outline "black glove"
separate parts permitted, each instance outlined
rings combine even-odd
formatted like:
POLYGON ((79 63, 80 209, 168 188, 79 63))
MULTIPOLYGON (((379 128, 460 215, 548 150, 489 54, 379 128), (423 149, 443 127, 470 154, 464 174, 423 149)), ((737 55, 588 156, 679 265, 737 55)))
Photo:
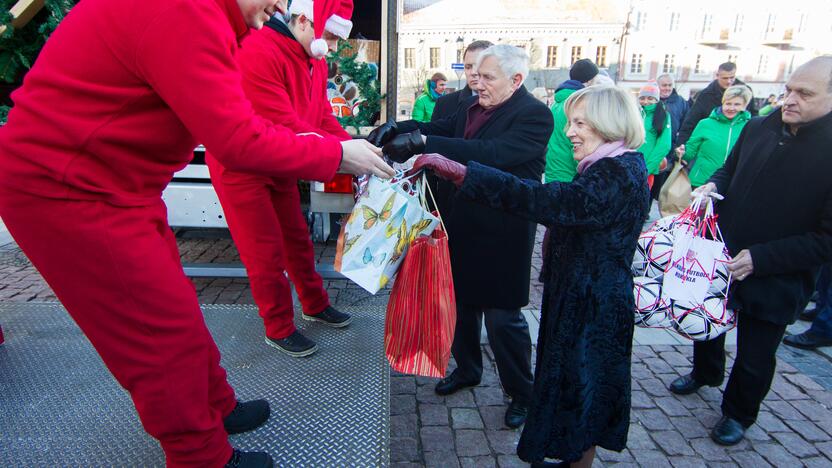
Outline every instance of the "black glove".
POLYGON ((377 147, 381 147, 397 135, 397 127, 396 122, 392 120, 388 120, 387 122, 379 126, 372 131, 370 133, 367 137, 367 141, 377 147))
POLYGON ((425 147, 420 130, 415 131, 397 136, 384 145, 382 149, 383 154, 398 163, 403 163, 414 155, 424 153, 425 147))

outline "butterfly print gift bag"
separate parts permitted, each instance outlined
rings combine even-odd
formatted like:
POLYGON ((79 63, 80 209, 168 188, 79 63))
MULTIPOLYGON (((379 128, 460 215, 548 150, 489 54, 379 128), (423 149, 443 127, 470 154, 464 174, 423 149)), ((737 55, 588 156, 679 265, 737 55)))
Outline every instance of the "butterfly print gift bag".
POLYGON ((338 239, 335 266, 336 270, 372 294, 385 287, 396 273, 404 258, 410 245, 417 237, 430 235, 440 221, 423 207, 424 197, 414 196, 413 193, 422 193, 423 182, 415 178, 397 178, 387 181, 372 176, 360 196, 342 229, 338 239))

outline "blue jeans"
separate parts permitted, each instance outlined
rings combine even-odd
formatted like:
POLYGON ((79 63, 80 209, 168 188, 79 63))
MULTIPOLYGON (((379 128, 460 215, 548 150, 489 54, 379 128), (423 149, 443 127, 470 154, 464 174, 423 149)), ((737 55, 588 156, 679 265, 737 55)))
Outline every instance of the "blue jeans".
POLYGON ((827 264, 821 268, 817 283, 818 298, 817 307, 818 314, 812 323, 810 330, 813 334, 827 338, 832 338, 832 264, 827 264))

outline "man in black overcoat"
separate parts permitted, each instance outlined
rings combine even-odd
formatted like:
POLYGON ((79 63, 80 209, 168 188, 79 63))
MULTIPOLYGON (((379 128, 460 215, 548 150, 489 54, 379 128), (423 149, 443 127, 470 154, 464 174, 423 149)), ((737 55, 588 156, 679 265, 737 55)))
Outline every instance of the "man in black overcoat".
MULTIPOLYGON (((726 197, 717 206, 721 231, 733 259, 729 266, 735 282, 728 297, 738 311, 737 354, 723 397, 722 417, 711 433, 712 440, 723 445, 732 445, 741 441, 747 428, 755 422, 761 403, 770 389, 776 366, 775 354, 786 329, 806 306, 813 291, 819 267, 832 261, 832 157, 829 151, 832 146, 832 55, 813 59, 796 70, 787 83, 784 106, 765 118, 753 119, 746 125, 725 164, 698 192, 706 194, 716 191, 726 197)), ((723 382, 725 368, 724 335, 712 341, 695 343, 693 372, 672 382, 669 389, 676 394, 693 393, 703 385, 718 386, 723 382)))
POLYGON ((479 40, 473 42, 466 47, 463 55, 464 73, 466 80, 466 86, 459 90, 452 93, 441 96, 436 102, 433 113, 431 117, 431 122, 444 119, 456 113, 457 108, 463 102, 473 96, 477 85, 477 75, 473 70, 480 53, 484 50, 493 45, 490 41, 484 40, 479 40))
MULTIPOLYGON (((483 316, 503 388, 512 399, 504 421, 508 427, 518 427, 524 422, 532 393, 531 344, 527 323, 520 309, 528 304, 532 253, 537 225, 518 217, 456 196, 456 187, 444 181, 439 207, 447 228, 457 304, 457 324, 452 350, 458 369, 437 384, 436 393, 446 395, 480 383, 482 372, 480 337, 483 316)), ((397 128, 387 125, 369 136, 370 142, 383 143, 394 133, 398 134, 384 146, 385 154, 401 162, 419 153, 438 153, 463 164, 474 161, 503 170, 522 178, 540 180, 544 169, 546 145, 553 129, 552 114, 546 106, 532 96, 522 84, 528 73, 528 56, 521 48, 505 45, 495 45, 482 52, 475 67, 478 77, 477 94, 462 102, 451 116, 435 122, 421 123, 413 121, 399 122, 397 128), (382 131, 387 136, 378 138, 382 131)))

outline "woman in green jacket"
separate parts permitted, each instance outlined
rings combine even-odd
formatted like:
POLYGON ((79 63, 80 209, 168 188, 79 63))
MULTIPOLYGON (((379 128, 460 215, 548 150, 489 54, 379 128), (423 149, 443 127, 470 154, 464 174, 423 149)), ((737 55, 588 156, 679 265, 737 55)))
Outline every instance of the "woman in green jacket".
POLYGON ((430 122, 437 99, 444 94, 447 80, 444 74, 437 72, 430 79, 425 81, 424 92, 415 101, 411 117, 414 120, 421 122, 430 122))
POLYGON ((713 173, 723 165, 742 130, 751 117, 750 113, 745 110, 752 97, 751 92, 746 86, 731 86, 723 93, 722 106, 714 108, 709 117, 699 121, 687 143, 678 148, 677 153, 690 164, 688 170, 692 187, 695 188, 706 183, 713 173))
POLYGON ((650 81, 639 90, 639 102, 644 120, 645 136, 645 143, 637 150, 644 155, 648 173, 648 183, 652 187, 654 176, 658 174, 671 148, 672 135, 671 124, 671 118, 664 105, 659 99, 659 89, 657 83, 650 81))

